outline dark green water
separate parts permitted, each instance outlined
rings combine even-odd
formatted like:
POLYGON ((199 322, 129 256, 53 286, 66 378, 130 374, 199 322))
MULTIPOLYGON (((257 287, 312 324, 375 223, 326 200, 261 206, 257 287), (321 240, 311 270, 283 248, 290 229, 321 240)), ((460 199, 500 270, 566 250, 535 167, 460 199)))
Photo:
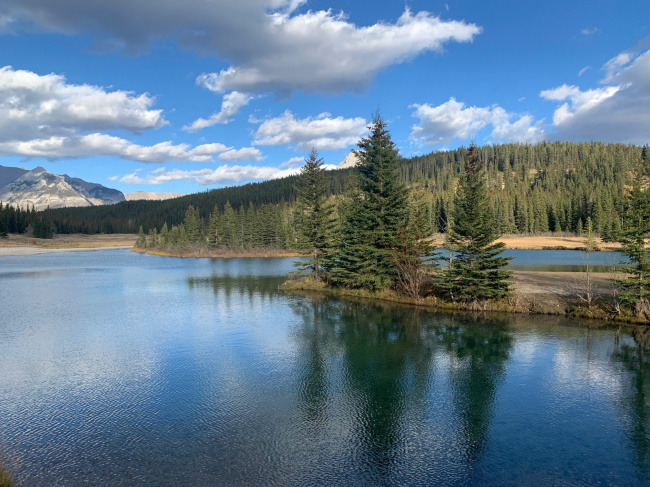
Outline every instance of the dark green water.
POLYGON ((451 315, 398 306, 283 294, 277 290, 291 266, 291 259, 192 260, 155 257, 119 251, 0 258, 0 455, 14 471, 19 486, 125 485, 649 485, 650 468, 650 333, 628 329, 589 329, 588 323, 545 317, 451 315))

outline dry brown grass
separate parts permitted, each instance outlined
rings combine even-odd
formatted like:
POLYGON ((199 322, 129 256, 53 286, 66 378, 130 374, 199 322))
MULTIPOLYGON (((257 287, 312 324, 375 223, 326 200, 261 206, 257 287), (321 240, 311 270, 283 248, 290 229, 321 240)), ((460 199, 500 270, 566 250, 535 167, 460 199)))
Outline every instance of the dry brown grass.
POLYGON ((113 247, 129 247, 134 245, 137 236, 132 234, 111 234, 89 235, 78 234, 66 235, 57 235, 51 239, 40 239, 28 237, 24 235, 9 234, 8 238, 0 238, 0 247, 4 248, 19 247, 50 249, 100 248, 113 247))
MULTIPOLYGON (((583 237, 546 234, 548 235, 504 235, 496 241, 505 243, 507 249, 521 249, 536 250, 550 249, 583 250, 585 247, 585 238, 583 237)), ((601 238, 596 238, 597 249, 603 251, 609 251, 620 250, 620 243, 603 242, 601 238)), ((438 245, 444 244, 444 235, 438 234, 433 237, 432 241, 438 245)))

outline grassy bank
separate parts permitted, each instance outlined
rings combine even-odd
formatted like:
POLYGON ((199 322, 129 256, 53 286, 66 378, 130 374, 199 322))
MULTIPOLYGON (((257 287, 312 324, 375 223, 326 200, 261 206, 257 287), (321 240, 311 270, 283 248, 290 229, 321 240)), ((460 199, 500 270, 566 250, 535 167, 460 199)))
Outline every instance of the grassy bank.
POLYGON ((0 238, 0 248, 21 248, 58 249, 93 248, 126 247, 133 246, 137 236, 132 234, 105 234, 89 235, 81 234, 57 235, 50 239, 41 239, 30 237, 24 235, 10 234, 5 238, 0 238))
POLYGON ((513 277, 513 294, 509 298, 501 300, 469 303, 453 303, 434 296, 415 299, 392 290, 373 291, 330 287, 323 282, 307 277, 287 280, 281 287, 286 292, 324 293, 335 296, 379 300, 443 310, 484 311, 513 313, 558 315, 647 325, 648 321, 641 318, 617 312, 614 305, 615 291, 609 274, 597 276, 594 291, 597 297, 591 307, 587 306, 577 294, 569 279, 579 280, 582 273, 522 272, 514 272, 513 277))

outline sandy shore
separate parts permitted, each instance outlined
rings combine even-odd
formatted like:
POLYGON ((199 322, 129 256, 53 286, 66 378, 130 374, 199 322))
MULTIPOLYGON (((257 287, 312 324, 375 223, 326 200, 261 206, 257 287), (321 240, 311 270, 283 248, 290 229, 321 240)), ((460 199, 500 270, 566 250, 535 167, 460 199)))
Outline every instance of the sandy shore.
POLYGON ((108 247, 70 248, 49 248, 27 247, 0 247, 0 257, 2 257, 36 255, 50 253, 75 252, 124 249, 130 249, 130 246, 106 246, 108 247))
MULTIPOLYGON (((585 238, 573 236, 560 236, 551 234, 549 235, 504 235, 496 241, 505 243, 507 249, 538 250, 583 250, 585 247, 585 238)), ((601 251, 613 251, 620 250, 621 246, 619 243, 603 242, 601 238, 595 238, 597 249, 601 251)), ((444 242, 444 234, 437 234, 432 237, 432 241, 436 244, 442 246, 444 242)))
POLYGON ((85 251, 108 249, 127 249, 132 247, 137 236, 130 234, 92 235, 86 235, 77 234, 73 235, 58 235, 51 239, 39 239, 27 237, 23 235, 11 235, 7 238, 0 238, 0 257, 5 256, 11 256, 32 255, 56 252, 85 251))

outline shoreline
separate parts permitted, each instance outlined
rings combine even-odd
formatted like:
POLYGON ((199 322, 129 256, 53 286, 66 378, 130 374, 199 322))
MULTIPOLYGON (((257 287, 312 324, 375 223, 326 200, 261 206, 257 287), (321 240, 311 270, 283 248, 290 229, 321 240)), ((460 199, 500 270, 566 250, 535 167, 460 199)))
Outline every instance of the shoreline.
POLYGON ((88 252, 104 250, 126 250, 131 248, 131 246, 104 246, 102 247, 86 247, 64 248, 53 248, 31 247, 0 247, 0 257, 7 257, 26 256, 39 255, 53 253, 82 252, 88 252))
POLYGON ((129 250, 132 252, 164 257, 189 258, 222 258, 226 259, 231 258, 270 258, 299 257, 303 254, 289 251, 245 251, 239 252, 235 251, 229 252, 222 252, 208 250, 202 251, 189 251, 184 253, 172 252, 154 249, 146 249, 133 247, 129 250))
POLYGON ((135 244, 135 237, 130 234, 110 234, 88 235, 80 234, 58 235, 50 239, 40 239, 21 235, 11 234, 5 238, 0 238, 0 257, 36 255, 50 253, 120 249, 129 249, 135 244))
POLYGON ((591 276, 594 281, 594 293, 598 296, 597 301, 589 308, 581 302, 575 291, 575 286, 580 286, 585 273, 567 272, 523 271, 513 271, 513 295, 504 300, 479 303, 455 303, 446 301, 434 296, 415 299, 392 290, 374 291, 327 287, 322 281, 316 281, 310 277, 286 280, 279 288, 288 293, 315 293, 333 296, 384 301, 443 311, 493 312, 515 314, 568 316, 575 318, 599 320, 607 322, 648 326, 650 321, 630 315, 616 315, 613 311, 613 292, 612 279, 621 277, 610 273, 591 276))

